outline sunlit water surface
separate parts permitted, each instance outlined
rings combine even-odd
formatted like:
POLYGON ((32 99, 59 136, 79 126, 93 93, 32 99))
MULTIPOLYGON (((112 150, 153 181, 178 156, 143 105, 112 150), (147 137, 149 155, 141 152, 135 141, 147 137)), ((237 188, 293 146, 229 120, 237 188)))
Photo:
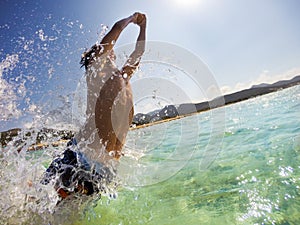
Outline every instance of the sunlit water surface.
MULTIPOLYGON (((162 173, 167 170, 167 166, 172 165, 176 174, 163 177, 154 182, 150 170, 138 175, 144 183, 122 180, 118 189, 118 197, 114 199, 104 194, 100 200, 97 196, 86 201, 80 200, 63 204, 59 207, 55 206, 57 199, 55 191, 50 187, 39 184, 40 176, 53 157, 65 148, 52 148, 42 151, 17 154, 12 147, 2 150, 0 175, 1 211, 1 224, 67 224, 225 224, 291 224, 295 225, 300 224, 300 125, 300 85, 291 88, 221 108, 205 112, 181 119, 141 129, 134 130, 129 133, 126 147, 127 155, 121 159, 122 168, 129 168, 136 160, 134 169, 138 169, 136 165, 160 164, 162 173), (205 150, 212 136, 211 121, 213 114, 221 110, 225 111, 225 126, 222 136, 218 141, 222 142, 219 149, 210 148, 210 151, 218 152, 209 167, 200 166, 209 153, 205 150), (190 130, 183 129, 183 124, 190 124, 190 130), (180 147, 176 141, 184 135, 185 140, 180 140, 180 147), (179 151, 173 159, 171 153, 175 150, 179 151), (194 138, 196 132, 196 140, 189 140, 189 136, 194 138), (177 163, 168 164, 172 160, 177 163), (182 160, 178 157, 182 153, 182 160), (180 131, 187 132, 183 135, 180 131), (186 157, 189 152, 193 153, 186 157)), ((130 170, 119 172, 130 177, 130 170)))
MULTIPOLYGON (((109 202, 104 198, 95 209, 95 214, 89 214, 87 224, 97 224, 100 220, 105 224, 221 224, 294 224, 300 224, 300 135, 300 85, 288 89, 224 107, 226 115, 225 121, 226 125, 221 152, 208 169, 199 169, 202 158, 206 156, 201 149, 205 148, 211 133, 204 129, 209 126, 209 118, 212 111, 198 114, 186 119, 199 123, 200 131, 197 149, 185 167, 176 174, 165 181, 148 186, 129 189, 121 188, 117 199, 109 202)), ((163 125, 157 125, 142 131, 152 133, 154 138, 156 133, 163 129, 163 125)), ((180 120, 168 123, 168 129, 173 129, 175 133, 181 126, 180 120)), ((161 145, 166 147, 161 148, 154 154, 160 154, 175 146, 161 145)), ((138 138, 139 129, 130 133, 130 139, 138 138)), ((144 147, 150 141, 154 141, 157 137, 150 140, 145 140, 144 147)))

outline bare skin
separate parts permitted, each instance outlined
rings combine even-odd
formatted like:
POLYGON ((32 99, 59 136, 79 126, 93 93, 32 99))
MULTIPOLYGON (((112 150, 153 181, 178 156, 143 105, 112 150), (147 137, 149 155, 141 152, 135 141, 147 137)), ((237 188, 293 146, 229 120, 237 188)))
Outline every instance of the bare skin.
POLYGON ((86 70, 87 92, 87 108, 86 112, 87 118, 85 125, 80 130, 76 137, 79 143, 80 148, 86 153, 89 158, 105 164, 111 159, 119 159, 122 154, 122 150, 133 116, 133 103, 131 87, 129 81, 138 66, 145 49, 146 27, 146 15, 139 13, 134 14, 115 23, 112 28, 102 40, 100 45, 95 45, 87 52, 83 55, 82 62, 86 70), (140 31, 137 40, 135 48, 121 69, 117 68, 114 63, 115 57, 113 48, 120 34, 130 23, 136 24, 140 27, 140 31))

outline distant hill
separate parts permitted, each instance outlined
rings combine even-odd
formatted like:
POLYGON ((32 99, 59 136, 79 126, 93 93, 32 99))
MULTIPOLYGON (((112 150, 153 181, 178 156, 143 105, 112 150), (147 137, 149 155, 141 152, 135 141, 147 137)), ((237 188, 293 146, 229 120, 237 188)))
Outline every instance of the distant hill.
POLYGON ((264 83, 256 85, 254 85, 250 88, 259 88, 271 86, 273 87, 277 87, 286 88, 285 86, 289 87, 295 85, 299 84, 300 80, 300 75, 295 77, 290 80, 285 80, 279 81, 275 83, 271 84, 264 83))
POLYGON ((269 86, 271 84, 264 83, 260 83, 262 84, 254 85, 250 88, 260 88, 269 86))
POLYGON ((252 86, 251 88, 240 91, 231 94, 223 95, 224 99, 221 97, 212 100, 194 104, 195 103, 189 103, 181 104, 177 106, 171 105, 165 106, 163 109, 154 111, 155 113, 152 112, 145 114, 140 113, 135 115, 133 120, 133 124, 139 126, 150 123, 178 117, 203 111, 238 102, 269 93, 300 84, 300 75, 299 75, 290 80, 284 80, 271 84, 262 83, 262 84, 252 86))
MULTIPOLYGON (((133 122, 132 121, 133 127, 141 127, 165 121, 172 119, 180 118, 191 114, 208 110, 230 104, 238 102, 273 92, 286 88, 300 84, 300 75, 290 80, 284 80, 271 84, 262 83, 262 84, 252 86, 251 88, 240 91, 217 98, 212 100, 194 104, 195 103, 186 103, 178 105, 168 105, 161 109, 158 109, 145 114, 141 113, 134 115, 133 122)), ((22 134, 20 140, 15 140, 16 144, 23 142, 29 137, 34 135, 36 139, 36 144, 46 141, 49 136, 59 139, 65 140, 69 139, 74 135, 74 131, 58 130, 44 128, 37 131, 29 131, 24 134, 22 134)), ((15 137, 21 132, 21 129, 16 128, 5 132, 1 132, 1 146, 5 146, 15 137)))

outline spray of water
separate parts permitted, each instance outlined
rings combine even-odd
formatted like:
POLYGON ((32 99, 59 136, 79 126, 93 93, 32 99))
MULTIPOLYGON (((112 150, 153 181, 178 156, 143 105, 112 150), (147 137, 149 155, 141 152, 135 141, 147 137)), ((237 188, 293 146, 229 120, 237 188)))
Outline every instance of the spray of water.
MULTIPOLYGON (((0 159, 0 224, 46 224, 50 223, 59 224, 69 223, 71 218, 78 220, 78 215, 83 214, 86 208, 93 204, 86 204, 94 198, 76 198, 68 202, 56 204, 61 200, 52 185, 42 185, 41 179, 45 170, 54 157, 58 157, 65 150, 65 143, 54 148, 50 143, 57 143, 63 138, 70 138, 70 130, 74 131, 78 124, 72 122, 72 109, 73 93, 76 87, 77 81, 81 76, 83 72, 80 68, 79 61, 85 46, 91 45, 94 40, 82 40, 83 35, 88 37, 91 31, 78 21, 68 21, 64 18, 58 19, 48 16, 43 23, 30 33, 21 33, 11 41, 11 48, 1 49, 0 56, 0 122, 1 136, 0 159), (46 146, 37 151, 28 151, 38 144, 46 146), (19 128, 9 133, 2 132, 12 128, 19 128)), ((6 24, 0 27, 1 32, 9 32, 13 25, 6 24)), ((108 29, 103 24, 101 34, 108 29)), ((96 200, 100 196, 95 196, 96 200)))

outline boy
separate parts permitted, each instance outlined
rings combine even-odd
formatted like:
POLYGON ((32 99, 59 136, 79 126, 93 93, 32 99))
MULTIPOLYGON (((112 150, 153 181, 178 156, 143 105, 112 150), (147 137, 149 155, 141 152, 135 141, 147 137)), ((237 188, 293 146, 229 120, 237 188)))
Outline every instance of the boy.
POLYGON ((64 152, 62 157, 54 160, 46 171, 43 178, 42 183, 47 184, 51 181, 55 181, 55 188, 62 199, 75 192, 89 195, 102 190, 106 184, 111 182, 115 172, 114 164, 122 155, 122 148, 133 117, 133 103, 131 87, 129 81, 139 64, 141 57, 145 50, 146 16, 141 13, 134 13, 134 14, 115 23, 111 30, 104 37, 99 45, 95 45, 89 50, 83 54, 81 64, 86 68, 87 96, 87 101, 86 120, 85 124, 75 136, 68 144, 68 148, 64 152), (114 63, 115 59, 113 48, 120 34, 130 22, 136 24, 141 28, 136 43, 135 49, 127 60, 123 67, 119 70, 114 63))

